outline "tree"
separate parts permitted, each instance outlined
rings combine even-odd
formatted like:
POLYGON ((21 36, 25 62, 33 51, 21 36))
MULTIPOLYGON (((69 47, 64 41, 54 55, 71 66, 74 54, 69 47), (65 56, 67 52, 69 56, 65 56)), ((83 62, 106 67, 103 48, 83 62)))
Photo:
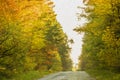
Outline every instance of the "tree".
POLYGON ((22 33, 21 26, 19 25, 19 21, 17 15, 19 10, 14 0, 7 0, 5 1, 1 0, 0 3, 0 11, 1 9, 0 16, 0 22, 1 20, 0 27, 0 35, 1 33, 0 38, 0 63, 1 61, 0 68, 0 74, 3 76, 10 77, 10 76, 15 74, 21 72, 21 67, 19 66, 23 66, 24 57, 27 50, 27 46, 26 45, 24 45, 28 43, 21 38, 25 38, 22 33))
POLYGON ((56 17, 56 15, 53 10, 53 4, 54 3, 49 0, 0 0, 0 22, 1 20, 0 27, 0 75, 0 79, 7 78, 5 79, 10 79, 15 78, 16 74, 23 74, 28 73, 31 71, 39 71, 39 72, 44 74, 46 72, 50 73, 53 72, 61 71, 64 67, 63 63, 67 65, 67 68, 63 70, 68 70, 69 65, 71 69, 72 64, 71 60, 69 56, 70 50, 68 44, 69 40, 67 39, 66 35, 63 31, 61 25, 57 22, 56 17), (61 47, 62 45, 64 49, 61 47))
POLYGON ((84 67, 84 69, 93 69, 93 67, 99 69, 103 69, 117 71, 119 72, 120 65, 117 65, 120 63, 119 60, 120 54, 119 50, 120 46, 119 41, 119 24, 120 20, 119 15, 119 0, 113 1, 115 0, 99 0, 95 1, 93 0, 89 0, 87 4, 85 4, 89 7, 84 8, 86 13, 81 15, 85 15, 80 17, 82 17, 87 18, 89 22, 84 25, 83 27, 79 27, 75 29, 74 30, 78 32, 83 32, 85 33, 83 41, 84 42, 82 51, 82 55, 80 57, 80 66, 84 66, 82 68, 84 67), (98 63, 99 61, 99 65, 98 63), (105 4, 107 5, 104 5, 105 4))

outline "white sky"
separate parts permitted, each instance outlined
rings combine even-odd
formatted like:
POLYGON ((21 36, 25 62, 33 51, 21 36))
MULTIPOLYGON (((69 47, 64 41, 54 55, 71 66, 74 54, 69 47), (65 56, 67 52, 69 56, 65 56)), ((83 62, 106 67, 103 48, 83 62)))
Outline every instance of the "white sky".
POLYGON ((82 0, 51 0, 54 2, 55 6, 55 9, 54 7, 55 12, 57 15, 57 19, 60 23, 63 28, 64 32, 68 35, 68 37, 73 39, 75 43, 72 45, 71 57, 73 61, 73 63, 76 63, 74 64, 78 63, 78 57, 80 56, 82 45, 82 36, 84 35, 81 35, 74 31, 73 30, 76 26, 81 25, 85 22, 85 19, 83 19, 79 21, 78 22, 77 15, 76 13, 81 12, 83 11, 77 8, 79 6, 84 6, 82 2, 82 0))

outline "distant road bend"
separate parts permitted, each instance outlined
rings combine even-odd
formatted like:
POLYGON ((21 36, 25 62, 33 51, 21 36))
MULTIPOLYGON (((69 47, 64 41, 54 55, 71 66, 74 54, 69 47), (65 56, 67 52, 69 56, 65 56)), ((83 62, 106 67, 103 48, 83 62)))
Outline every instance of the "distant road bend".
POLYGON ((84 71, 77 71, 75 72, 69 71, 65 72, 61 72, 49 75, 43 78, 39 79, 40 80, 96 80, 92 78, 84 71))

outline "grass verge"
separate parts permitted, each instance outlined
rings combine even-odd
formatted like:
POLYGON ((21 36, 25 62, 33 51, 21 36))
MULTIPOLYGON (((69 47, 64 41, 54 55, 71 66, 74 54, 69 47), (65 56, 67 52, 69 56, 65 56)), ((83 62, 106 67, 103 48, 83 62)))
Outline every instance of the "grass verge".
POLYGON ((49 72, 45 72, 33 71, 29 71, 29 72, 17 75, 16 76, 13 80, 36 80, 44 76, 45 75, 49 74, 49 72))
POLYGON ((104 70, 89 70, 85 71, 87 72, 94 78, 96 79, 94 80, 120 80, 120 73, 114 73, 110 71, 104 70))

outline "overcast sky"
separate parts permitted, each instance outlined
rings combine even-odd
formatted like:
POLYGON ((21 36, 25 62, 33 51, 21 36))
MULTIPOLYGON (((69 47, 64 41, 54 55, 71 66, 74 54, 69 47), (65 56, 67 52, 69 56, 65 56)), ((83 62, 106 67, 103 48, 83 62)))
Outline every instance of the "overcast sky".
POLYGON ((80 12, 81 12, 83 11, 77 8, 79 6, 83 6, 82 0, 51 0, 54 2, 55 6, 54 10, 57 15, 57 19, 60 23, 63 28, 64 32, 68 35, 68 37, 73 39, 75 43, 72 45, 71 57, 74 63, 78 63, 78 58, 80 55, 81 54, 82 38, 83 35, 78 34, 78 33, 73 31, 73 30, 76 26, 81 25, 86 21, 83 19, 79 21, 78 21, 77 17, 77 13, 80 12))

